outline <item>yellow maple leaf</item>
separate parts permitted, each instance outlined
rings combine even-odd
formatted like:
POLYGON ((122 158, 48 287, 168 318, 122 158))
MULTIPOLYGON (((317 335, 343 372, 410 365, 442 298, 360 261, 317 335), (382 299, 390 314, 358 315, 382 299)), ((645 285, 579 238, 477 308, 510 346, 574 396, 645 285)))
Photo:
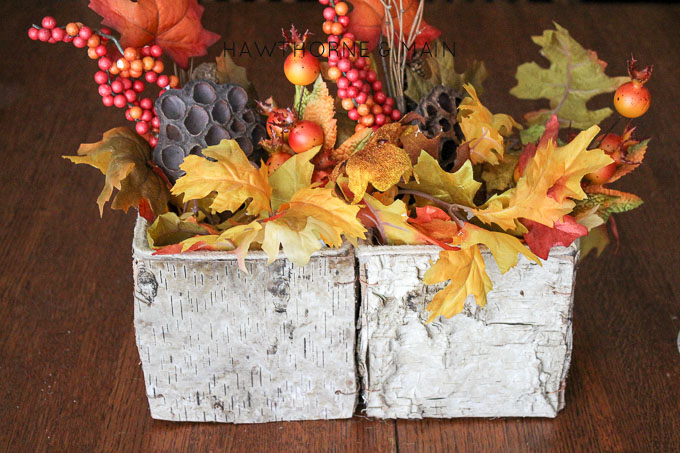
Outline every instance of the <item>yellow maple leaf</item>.
POLYGON ((282 216, 266 222, 262 249, 267 253, 270 263, 278 257, 280 245, 282 246, 286 257, 296 264, 303 266, 309 261, 311 254, 323 247, 321 241, 332 247, 339 247, 342 243, 342 235, 355 244, 357 238, 365 239, 365 229, 357 219, 358 206, 349 205, 334 195, 334 191, 329 188, 317 188, 307 187, 296 192, 288 203, 281 206, 282 216))
POLYGON ((364 148, 350 156, 346 163, 345 170, 349 179, 349 189, 354 195, 352 203, 359 203, 366 192, 369 182, 377 191, 386 191, 402 180, 408 182, 413 170, 409 155, 401 148, 383 138, 378 134, 374 134, 364 148))
POLYGON ((516 229, 519 218, 526 218, 550 227, 573 209, 575 204, 570 198, 581 199, 586 196, 580 186, 580 181, 584 174, 611 163, 611 159, 598 149, 588 151, 587 146, 597 134, 599 129, 596 125, 580 133, 573 141, 561 148, 557 148, 551 139, 546 146, 540 146, 526 167, 524 174, 519 178, 515 187, 492 197, 479 209, 473 210, 474 215, 485 224, 494 223, 506 230, 516 229))
POLYGON ((474 180, 473 173, 473 168, 471 162, 467 160, 460 169, 454 173, 447 172, 441 168, 437 160, 427 153, 423 151, 419 156, 417 164, 413 167, 414 173, 418 180, 417 182, 413 182, 400 184, 402 188, 423 192, 447 203, 454 203, 464 205, 470 207, 474 206, 473 199, 481 185, 481 183, 474 180))
POLYGON ((427 308, 431 312, 427 322, 431 322, 441 315, 449 318, 461 312, 469 295, 474 295, 477 304, 483 307, 486 303, 486 295, 492 288, 492 283, 486 272, 485 264, 478 246, 474 245, 466 249, 460 250, 444 250, 440 252, 439 258, 426 272, 423 278, 423 282, 428 285, 449 281, 451 282, 443 289, 437 292, 427 308))
POLYGON ((465 143, 470 147, 470 158, 473 164, 488 162, 494 165, 503 157, 504 151, 503 137, 511 134, 512 128, 522 129, 521 125, 516 122, 512 117, 506 114, 493 114, 481 103, 473 86, 467 83, 464 87, 470 96, 464 99, 459 107, 458 121, 465 138, 465 143))
POLYGON ((154 214, 159 215, 167 212, 170 195, 165 183, 153 170, 149 163, 151 159, 151 149, 144 139, 129 128, 119 127, 105 132, 101 141, 90 144, 82 144, 77 151, 78 156, 62 156, 77 164, 88 164, 98 169, 105 177, 105 184, 97 200, 101 216, 104 206, 112 196, 114 188, 118 191, 111 204, 112 209, 120 209, 126 212, 129 207, 138 207, 142 198, 148 200, 154 214))
POLYGON ((303 153, 293 155, 282 165, 269 176, 269 182, 272 189, 271 202, 273 210, 277 210, 284 203, 289 202, 295 192, 305 187, 310 186, 314 169, 314 165, 310 161, 319 151, 321 147, 317 146, 303 153))
POLYGON ((460 241, 458 245, 464 249, 481 244, 485 245, 492 253, 501 273, 505 273, 511 268, 517 265, 518 259, 518 254, 522 254, 529 259, 541 264, 540 259, 533 253, 517 238, 505 233, 491 231, 466 223, 456 239, 460 241))
POLYGON ((272 189, 268 181, 268 174, 267 167, 263 164, 259 170, 253 167, 235 140, 222 140, 219 145, 211 146, 202 151, 205 156, 217 160, 213 162, 202 157, 193 155, 187 156, 180 167, 186 174, 177 180, 172 190, 173 195, 183 194, 185 201, 203 198, 216 191, 215 197, 210 206, 212 212, 236 211, 245 201, 252 199, 246 210, 249 214, 258 215, 265 211, 271 211, 270 200, 272 189))
POLYGON ((385 205, 367 193, 364 197, 364 203, 368 206, 362 209, 362 219, 365 219, 376 227, 380 235, 384 235, 384 239, 391 245, 404 245, 425 244, 427 242, 420 232, 410 224, 408 223, 407 206, 402 200, 396 200, 389 205, 385 205))
POLYGON ((337 120, 335 119, 334 98, 330 95, 326 84, 320 75, 315 82, 312 92, 307 101, 303 114, 303 120, 311 121, 321 126, 324 133, 323 151, 327 151, 332 150, 335 144, 337 136, 337 120))

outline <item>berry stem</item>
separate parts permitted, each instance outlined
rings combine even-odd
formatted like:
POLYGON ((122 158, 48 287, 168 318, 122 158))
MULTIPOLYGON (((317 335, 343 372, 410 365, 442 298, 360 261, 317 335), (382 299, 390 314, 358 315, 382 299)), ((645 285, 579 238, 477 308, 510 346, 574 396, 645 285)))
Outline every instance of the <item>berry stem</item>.
POLYGON ((124 51, 117 39, 113 36, 109 34, 104 33, 100 31, 97 31, 97 34, 108 39, 112 41, 117 48, 119 52, 123 55, 124 51))

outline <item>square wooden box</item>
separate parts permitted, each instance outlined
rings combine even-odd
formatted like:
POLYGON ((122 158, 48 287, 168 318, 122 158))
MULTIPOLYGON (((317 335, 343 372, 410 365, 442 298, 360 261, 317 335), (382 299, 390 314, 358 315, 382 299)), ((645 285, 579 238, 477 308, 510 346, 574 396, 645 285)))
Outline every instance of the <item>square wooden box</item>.
POLYGON ((421 282, 424 274, 441 249, 433 246, 360 246, 357 250, 361 285, 360 324, 358 351, 358 367, 363 385, 363 398, 368 416, 384 418, 540 416, 555 417, 564 404, 565 382, 571 357, 573 292, 578 254, 578 242, 569 247, 555 247, 542 267, 520 256, 519 265, 502 275, 488 250, 482 252, 493 285, 486 307, 478 307, 470 296, 463 312, 449 319, 440 318, 427 325, 428 313, 425 308, 436 291, 446 285, 426 286, 421 282))
POLYGON ((134 323, 151 415, 158 420, 252 423, 273 421, 348 418, 353 416, 358 392, 355 365, 355 323, 356 317, 355 264, 353 249, 347 245, 339 249, 328 249, 316 253, 307 265, 301 268, 282 258, 268 266, 263 251, 250 252, 246 261, 250 276, 240 272, 234 255, 223 252, 197 252, 175 255, 153 255, 146 238, 146 222, 140 218, 136 225, 133 246, 133 264, 135 288, 134 323))

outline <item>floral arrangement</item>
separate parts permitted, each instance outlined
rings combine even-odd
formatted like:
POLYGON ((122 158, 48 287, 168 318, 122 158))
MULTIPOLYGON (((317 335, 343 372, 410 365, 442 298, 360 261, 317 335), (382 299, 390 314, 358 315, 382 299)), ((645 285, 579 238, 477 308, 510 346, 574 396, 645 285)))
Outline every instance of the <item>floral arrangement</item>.
POLYGON ((65 42, 84 49, 97 66, 94 78, 104 105, 121 108, 135 128, 119 127, 104 133, 101 142, 82 145, 69 160, 94 166, 105 175, 105 185, 97 201, 101 210, 110 199, 112 209, 136 208, 148 222, 148 242, 158 255, 218 250, 235 254, 244 273, 247 251, 261 248, 272 262, 283 253, 301 267, 322 247, 339 247, 344 240, 380 245, 430 244, 441 248, 438 259, 423 276, 426 284, 448 283, 429 304, 430 320, 459 314, 469 294, 482 306, 491 287, 480 246, 489 249, 502 273, 517 265, 519 253, 540 264, 554 245, 567 246, 580 237, 583 255, 594 249, 600 254, 609 241, 609 232, 619 240, 613 215, 641 205, 639 197, 608 186, 641 165, 649 142, 636 138, 632 120, 648 110, 651 96, 645 86, 653 68, 638 69, 634 58, 629 63, 629 77, 608 77, 606 63, 578 43, 559 25, 532 39, 549 63, 547 69, 534 62, 519 65, 512 94, 520 99, 546 100, 547 108, 526 113, 521 124, 508 115, 489 112, 480 99, 487 74, 484 64, 476 61, 462 74, 455 71, 453 53, 443 51, 438 30, 423 21, 424 1, 366 0, 342 1, 322 0, 325 40, 316 53, 307 47, 309 35, 293 28, 283 36, 291 52, 282 70, 295 89, 294 105, 280 108, 273 99, 259 100, 244 71, 224 52, 214 63, 192 64, 219 36, 201 27, 202 9, 195 0, 169 1, 91 0, 90 7, 104 18, 99 30, 76 22, 59 27, 51 16, 27 30, 30 38, 50 43, 65 42), (614 113, 608 106, 592 110, 586 105, 595 95, 614 92, 613 103, 620 117, 601 135, 600 126, 614 113), (175 64, 173 74, 167 74, 164 56, 175 64), (616 132, 621 116, 630 120, 616 132), (155 85, 155 94, 144 94, 155 85))

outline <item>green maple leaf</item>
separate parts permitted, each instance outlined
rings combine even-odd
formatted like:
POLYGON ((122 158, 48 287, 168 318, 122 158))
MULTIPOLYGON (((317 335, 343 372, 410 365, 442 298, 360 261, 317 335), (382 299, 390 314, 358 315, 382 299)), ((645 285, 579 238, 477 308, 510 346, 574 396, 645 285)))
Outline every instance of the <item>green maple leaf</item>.
POLYGON ((517 85, 509 92, 516 97, 529 100, 548 99, 550 103, 550 108, 527 113, 524 118, 531 124, 545 124, 552 114, 556 114, 562 126, 584 129, 601 122, 612 114, 612 110, 607 107, 589 111, 586 105, 591 98, 599 94, 613 92, 622 84, 630 80, 629 77, 610 77, 605 74, 606 63, 598 59, 597 54, 584 48, 570 36, 566 29, 555 23, 556 30, 545 30, 542 35, 532 37, 533 42, 542 47, 540 53, 551 62, 549 68, 543 68, 535 62, 525 63, 519 66, 516 73, 517 85))

